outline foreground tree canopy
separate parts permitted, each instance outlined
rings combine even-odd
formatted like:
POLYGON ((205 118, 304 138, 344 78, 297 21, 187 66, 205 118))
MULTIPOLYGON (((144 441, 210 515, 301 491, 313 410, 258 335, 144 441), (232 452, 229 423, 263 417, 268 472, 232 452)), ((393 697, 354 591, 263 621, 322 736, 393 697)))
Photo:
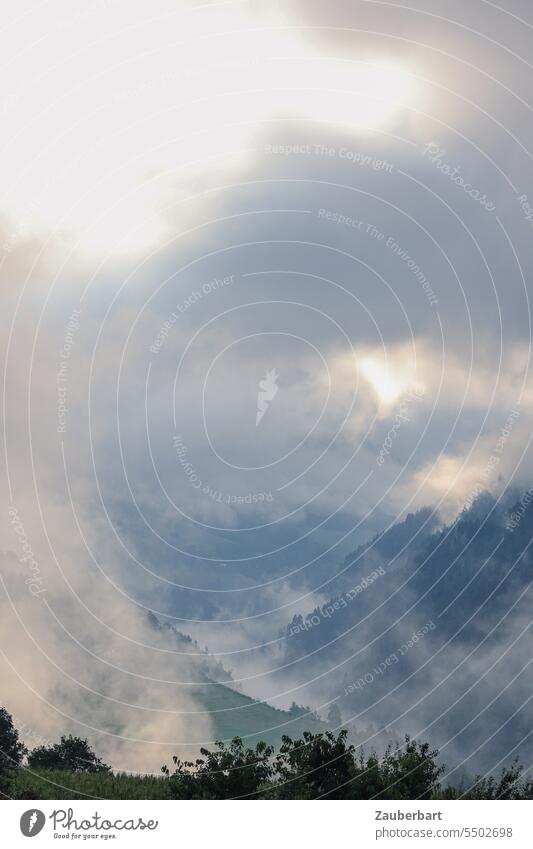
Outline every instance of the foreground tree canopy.
POLYGON ((61 737, 60 742, 49 746, 42 746, 34 748, 27 757, 28 765, 32 768, 41 768, 53 770, 65 770, 73 772, 93 772, 110 771, 110 767, 102 762, 91 749, 87 740, 70 735, 61 737))
POLYGON ((381 758, 374 753, 366 755, 349 743, 347 730, 314 734, 305 731, 301 739, 293 740, 285 735, 278 753, 264 742, 258 742, 254 748, 246 747, 241 738, 236 737, 229 744, 217 742, 213 750, 202 748, 196 761, 182 761, 175 755, 172 768, 163 765, 161 778, 116 774, 94 754, 86 739, 63 735, 57 744, 35 747, 29 754, 7 710, 0 708, 0 791, 3 798, 76 798, 76 793, 96 795, 102 798, 144 798, 143 793, 149 792, 151 798, 192 799, 378 799, 401 800, 430 799, 533 799, 533 779, 524 780, 522 768, 517 762, 502 770, 499 776, 478 776, 465 787, 439 786, 446 767, 437 763, 438 751, 406 736, 403 745, 389 746, 381 758))
POLYGON ((366 799, 374 797, 397 799, 428 798, 439 789, 438 780, 444 768, 436 764, 437 751, 430 751, 428 744, 418 744, 406 736, 404 747, 388 748, 382 760, 373 754, 365 758, 362 752, 357 755, 353 746, 348 744, 346 729, 336 734, 329 732, 318 734, 304 733, 302 739, 293 740, 286 736, 276 756, 272 748, 261 742, 253 749, 244 747, 241 738, 235 738, 229 746, 217 742, 215 751, 201 750, 202 757, 193 762, 183 762, 174 757, 175 770, 171 773, 165 765, 162 770, 169 778, 172 796, 177 799, 236 798, 307 799, 325 798, 336 799, 366 799))

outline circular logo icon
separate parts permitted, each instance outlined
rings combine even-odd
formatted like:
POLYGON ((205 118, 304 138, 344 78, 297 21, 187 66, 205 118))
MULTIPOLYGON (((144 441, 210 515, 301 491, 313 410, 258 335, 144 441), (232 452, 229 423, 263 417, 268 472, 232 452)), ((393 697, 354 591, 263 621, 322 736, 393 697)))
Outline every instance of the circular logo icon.
POLYGON ((38 809, 30 809, 23 813, 20 820, 20 828, 23 835, 27 837, 33 837, 40 833, 45 824, 46 818, 44 813, 38 809))

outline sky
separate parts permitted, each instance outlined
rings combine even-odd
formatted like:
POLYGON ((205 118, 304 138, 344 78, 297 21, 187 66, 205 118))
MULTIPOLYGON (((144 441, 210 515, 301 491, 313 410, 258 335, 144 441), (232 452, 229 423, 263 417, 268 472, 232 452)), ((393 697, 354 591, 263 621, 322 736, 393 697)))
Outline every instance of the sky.
MULTIPOLYGON (((238 653, 275 635, 293 616, 326 599, 328 574, 354 546, 421 507, 430 506, 438 522, 449 522, 485 488, 500 498, 508 488, 531 486, 531 229, 533 225, 531 65, 528 59, 533 17, 526 0, 422 1, 407 6, 394 0, 186 3, 177 1, 7 2, 0 31, 2 139, 0 217, 0 340, 3 367, 3 510, 0 654, 12 711, 29 728, 48 737, 69 722, 74 729, 88 690, 105 701, 87 732, 114 764, 133 769, 156 761, 169 742, 186 746, 192 735, 177 713, 190 710, 200 739, 210 740, 209 719, 198 714, 191 691, 151 680, 165 677, 167 659, 145 619, 147 609, 222 651, 238 653)), ((173 656, 173 680, 187 680, 191 659, 173 656)))

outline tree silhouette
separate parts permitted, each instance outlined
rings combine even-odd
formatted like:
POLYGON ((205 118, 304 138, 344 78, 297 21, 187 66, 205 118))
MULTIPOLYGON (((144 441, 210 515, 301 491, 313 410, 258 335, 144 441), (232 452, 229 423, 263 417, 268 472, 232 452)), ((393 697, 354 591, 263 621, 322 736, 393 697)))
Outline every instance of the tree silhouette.
POLYGON ((21 764, 27 750, 22 741, 20 741, 18 732, 13 723, 13 718, 3 706, 0 710, 0 792, 3 796, 12 795, 11 788, 12 776, 14 772, 21 764))
POLYGON ((176 769, 171 775, 166 765, 161 770, 170 777, 172 797, 178 799, 229 799, 249 796, 255 793, 268 782, 272 774, 272 768, 270 761, 274 751, 272 747, 263 742, 259 742, 254 749, 244 747, 241 738, 235 737, 228 746, 220 741, 216 742, 216 750, 212 751, 202 748, 200 753, 204 756, 194 762, 182 762, 175 755, 173 759, 176 769))
POLYGON ((110 767, 102 762, 91 749, 87 740, 70 735, 61 737, 60 742, 49 746, 43 746, 37 747, 31 751, 28 757, 28 763, 30 767, 54 770, 66 770, 77 773, 82 772, 110 772, 110 767))
POLYGON ((12 717, 3 706, 0 710, 0 773, 3 773, 10 769, 19 767, 27 750, 23 743, 19 739, 19 735, 17 730, 14 726, 12 717))

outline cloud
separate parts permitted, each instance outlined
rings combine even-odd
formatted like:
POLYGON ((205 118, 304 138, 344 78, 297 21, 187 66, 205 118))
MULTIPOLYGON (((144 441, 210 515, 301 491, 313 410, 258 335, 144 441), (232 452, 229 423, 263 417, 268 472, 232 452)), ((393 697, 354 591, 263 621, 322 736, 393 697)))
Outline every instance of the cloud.
MULTIPOLYGON (((167 710, 192 708, 195 737, 209 739, 209 725, 195 715, 195 694, 133 676, 140 667, 165 678, 166 654, 135 645, 158 640, 135 605, 150 607, 217 643, 235 651, 275 639, 285 616, 327 596, 327 583, 353 545, 416 506, 428 504, 451 518, 481 485, 496 492, 529 479, 530 247, 527 195, 529 115, 524 60, 528 26, 485 2, 482 23, 474 10, 435 2, 427 10, 406 10, 397 3, 289 3, 265 11, 255 3, 196 8, 164 2, 149 7, 110 1, 80 11, 60 2, 54 19, 31 3, 24 23, 8 22, 2 54, 13 70, 0 86, 9 131, 0 169, 6 185, 0 237, 1 342, 5 357, 6 496, 19 512, 47 580, 51 612, 25 586, 12 528, 7 520, 3 572, 10 594, 1 645, 21 678, 76 722, 83 714, 85 686, 136 706, 98 701, 109 732, 94 739, 122 763, 156 762, 159 753, 134 744, 122 753, 120 736, 167 741, 172 733, 187 737, 189 727, 167 710), (258 426, 256 420, 259 383, 275 369, 278 388, 258 426), (502 443, 502 434, 514 409, 519 411, 502 443), (114 674, 100 657, 127 669, 114 674), (425 391, 407 401, 414 383, 425 391)), ((8 671, 16 716, 52 735, 63 722, 8 671)), ((175 657, 175 673, 187 677, 190 662, 175 657)), ((276 696, 268 676, 256 689, 276 696)), ((234 664, 248 672, 254 652, 234 664)))

